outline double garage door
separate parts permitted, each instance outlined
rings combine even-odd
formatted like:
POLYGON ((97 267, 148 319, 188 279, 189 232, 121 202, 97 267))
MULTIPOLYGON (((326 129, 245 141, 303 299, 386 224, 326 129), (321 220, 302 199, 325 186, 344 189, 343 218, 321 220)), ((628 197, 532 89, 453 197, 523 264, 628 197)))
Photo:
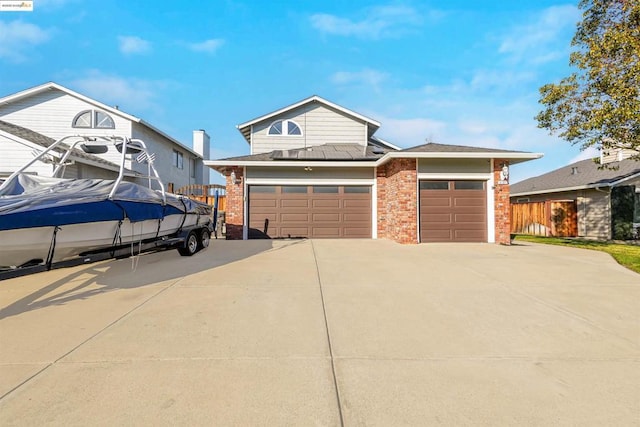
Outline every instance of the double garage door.
POLYGON ((487 200, 486 181, 420 181, 420 242, 487 242, 487 200))
POLYGON ((251 185, 249 189, 248 213, 249 219, 249 238, 371 238, 372 196, 370 186, 285 186, 251 185))

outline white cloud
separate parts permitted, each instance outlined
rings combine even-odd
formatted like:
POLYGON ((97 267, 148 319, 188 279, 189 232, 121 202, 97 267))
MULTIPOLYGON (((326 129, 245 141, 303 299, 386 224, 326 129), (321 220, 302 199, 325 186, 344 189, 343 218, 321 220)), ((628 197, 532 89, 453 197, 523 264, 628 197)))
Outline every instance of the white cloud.
POLYGON ((353 36, 365 39, 377 39, 397 36, 406 33, 409 28, 418 26, 422 23, 423 19, 420 13, 413 8, 407 6, 397 5, 392 5, 388 6, 380 6, 371 8, 364 12, 364 18, 360 20, 353 20, 329 14, 321 13, 315 14, 310 17, 312 27, 324 33, 335 35, 348 36, 353 36))
POLYGON ((120 51, 125 55, 138 54, 143 54, 148 52, 151 50, 151 46, 150 42, 139 37, 135 36, 118 36, 119 46, 120 51))
POLYGON ((12 62, 24 62, 28 57, 28 49, 46 42, 50 39, 51 31, 43 29, 33 24, 17 20, 9 22, 0 21, 0 57, 8 60, 12 62))
POLYGON ((371 86, 374 90, 379 91, 381 83, 388 79, 389 75, 383 72, 367 68, 363 69, 363 70, 355 72, 340 71, 333 74, 330 78, 332 82, 339 85, 356 84, 361 84, 371 86))
POLYGON ((190 49, 197 52, 214 53, 224 44, 224 39, 209 39, 202 42, 195 43, 191 43, 187 45, 190 49))
POLYGON ((499 48, 499 52, 508 55, 514 60, 518 61, 523 60, 539 64, 567 56, 563 53, 569 46, 570 35, 575 31, 575 26, 581 17, 579 9, 573 5, 563 5, 561 6, 553 6, 546 9, 531 23, 513 28, 505 35, 499 48), (564 43, 558 43, 560 38, 564 43))
POLYGON ((70 86, 77 89, 80 92, 90 97, 112 106, 117 105, 124 111, 134 114, 133 110, 141 110, 157 108, 156 100, 157 94, 166 88, 168 83, 164 81, 157 81, 132 78, 123 78, 118 76, 108 75, 96 70, 89 72, 87 76, 75 79, 71 82, 70 86))
POLYGON ((600 157, 600 152, 596 147, 592 146, 591 146, 580 152, 577 156, 574 157, 567 163, 570 164, 580 161, 589 159, 598 158, 600 157))
POLYGON ((382 138, 392 143, 405 148, 424 144, 428 142, 444 142, 439 140, 439 136, 445 132, 447 127, 446 123, 436 120, 428 118, 399 118, 385 117, 374 112, 367 115, 371 117, 374 117, 383 124, 377 134, 382 138))

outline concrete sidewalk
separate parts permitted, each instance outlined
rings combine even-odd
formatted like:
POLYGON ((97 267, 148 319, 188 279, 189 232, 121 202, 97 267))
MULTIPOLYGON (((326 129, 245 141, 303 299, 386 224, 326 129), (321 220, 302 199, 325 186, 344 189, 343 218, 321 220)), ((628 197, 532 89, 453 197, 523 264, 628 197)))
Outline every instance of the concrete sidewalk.
POLYGON ((449 244, 402 246, 385 240, 216 241, 205 251, 190 258, 180 257, 174 251, 53 271, 0 282, 0 425, 394 425, 640 425, 640 276, 620 267, 605 253, 531 244, 508 247, 485 244, 449 244))

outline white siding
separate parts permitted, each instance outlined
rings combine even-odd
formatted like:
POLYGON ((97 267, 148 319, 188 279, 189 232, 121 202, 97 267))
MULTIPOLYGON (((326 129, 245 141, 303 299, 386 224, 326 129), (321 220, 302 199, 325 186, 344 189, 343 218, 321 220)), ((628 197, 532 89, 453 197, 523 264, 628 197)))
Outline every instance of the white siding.
POLYGON ((280 150, 290 149, 327 144, 346 143, 355 143, 365 146, 367 139, 367 127, 365 122, 328 107, 322 104, 312 103, 287 112, 263 122, 255 124, 252 129, 252 154, 256 154, 280 150), (302 136, 276 136, 267 134, 268 128, 274 121, 283 119, 294 120, 302 130, 302 136))
POLYGON ((457 174, 480 173, 491 173, 491 162, 487 159, 418 159, 418 174, 457 174))
MULTIPOLYGON (((31 147, 0 137, 0 176, 6 177, 17 170, 28 162, 34 158, 31 147)), ((53 169, 53 165, 38 162, 26 170, 27 173, 32 173, 41 176, 51 176, 53 169)))
MULTIPOLYGON (((133 123, 133 138, 142 139, 145 143, 150 153, 155 153, 155 159, 154 164, 166 188, 169 183, 173 183, 175 190, 183 186, 200 182, 195 180, 198 178, 190 178, 190 159, 196 158, 193 154, 186 150, 181 148, 171 141, 146 127, 133 123), (174 149, 182 153, 183 157, 183 169, 179 169, 173 165, 173 151, 174 149)), ((135 166, 136 170, 140 171, 146 174, 146 165, 138 165, 135 166)), ((202 159, 200 162, 196 162, 196 169, 200 163, 202 169, 202 159)))

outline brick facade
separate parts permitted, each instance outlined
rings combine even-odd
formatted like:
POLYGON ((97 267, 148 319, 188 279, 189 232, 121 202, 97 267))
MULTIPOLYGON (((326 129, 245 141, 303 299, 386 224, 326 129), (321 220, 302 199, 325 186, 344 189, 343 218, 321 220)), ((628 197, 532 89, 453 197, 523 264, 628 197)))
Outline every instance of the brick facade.
POLYGON ((226 210, 225 214, 226 232, 226 239, 230 239, 234 240, 243 238, 244 204, 244 191, 243 168, 235 167, 227 171, 226 176, 226 210), (236 182, 232 182, 231 175, 232 170, 235 174, 236 182))
POLYGON ((417 211, 418 201, 417 178, 417 165, 415 159, 393 159, 377 169, 376 177, 378 190, 378 224, 378 237, 385 238, 404 244, 413 244, 418 243, 418 234, 417 211))
MULTIPOLYGON (((418 204, 417 159, 395 158, 376 169, 377 203, 377 234, 378 238, 384 238, 405 244, 412 244, 419 243, 418 204)), ((242 239, 243 235, 244 208, 245 202, 243 168, 235 167, 226 172, 226 195, 227 199, 226 216, 226 239, 242 239), (232 181, 230 177, 232 170, 235 174, 237 183, 232 181)), ((503 164, 508 165, 508 161, 495 159, 493 174, 495 187, 494 194, 495 220, 495 243, 510 245, 510 211, 509 188, 508 183, 501 183, 500 174, 503 164)))
POLYGON ((494 159, 494 166, 493 174, 495 190, 494 191, 495 229, 495 242, 504 245, 510 245, 510 194, 508 180, 504 183, 501 183, 501 172, 503 165, 509 165, 508 160, 494 159))

